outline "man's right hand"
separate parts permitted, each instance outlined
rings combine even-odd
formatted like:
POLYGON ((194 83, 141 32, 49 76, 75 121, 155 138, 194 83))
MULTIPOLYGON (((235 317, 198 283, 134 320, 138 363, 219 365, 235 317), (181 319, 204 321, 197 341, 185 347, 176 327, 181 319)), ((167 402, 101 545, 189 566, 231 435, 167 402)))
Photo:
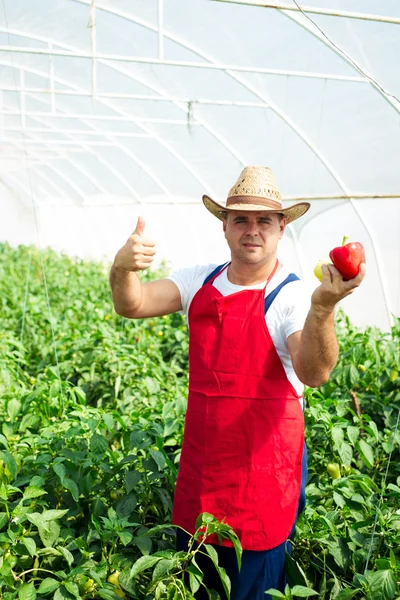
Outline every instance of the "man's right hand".
POLYGON ((155 244, 151 239, 144 237, 145 221, 144 217, 139 216, 135 230, 128 239, 126 243, 118 252, 113 263, 115 267, 134 272, 149 268, 153 261, 155 253, 155 244))

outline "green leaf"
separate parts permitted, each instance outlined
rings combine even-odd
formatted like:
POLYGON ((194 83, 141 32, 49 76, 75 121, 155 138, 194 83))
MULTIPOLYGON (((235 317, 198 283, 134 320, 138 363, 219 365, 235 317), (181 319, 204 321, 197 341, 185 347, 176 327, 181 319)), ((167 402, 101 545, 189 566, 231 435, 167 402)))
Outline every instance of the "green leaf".
POLYGON ((134 542, 144 556, 150 554, 152 547, 152 540, 148 537, 134 537, 134 542))
POLYGON ((379 434, 378 429, 376 423, 372 420, 371 419, 366 427, 366 428, 375 438, 378 443, 379 443, 379 434))
POLYGON ((290 586, 299 585, 306 587, 308 587, 308 581, 306 576, 303 570, 293 557, 286 551, 285 554, 285 569, 287 578, 290 586))
POLYGON ((271 588, 264 593, 270 595, 274 598, 286 598, 285 594, 275 589, 271 588))
POLYGON ((395 571, 397 567, 397 562, 396 557, 392 549, 390 549, 390 563, 392 570, 394 570, 395 571))
POLYGON ((352 589, 354 590, 347 588, 343 589, 335 596, 335 600, 348 600, 354 596, 359 591, 352 589))
POLYGON ((36 600, 36 590, 33 583, 26 583, 21 586, 18 591, 18 596, 19 600, 36 600))
POLYGON ((346 570, 349 558, 349 550, 347 545, 345 541, 341 538, 335 538, 335 543, 330 542, 327 544, 329 549, 330 554, 332 555, 337 565, 344 570, 346 570))
POLYGON ((69 490, 73 498, 77 503, 79 499, 79 489, 76 483, 71 479, 67 477, 65 477, 62 482, 63 486, 68 490, 69 490))
POLYGON ((138 559, 133 565, 130 572, 130 578, 136 577, 140 573, 145 570, 150 568, 156 564, 156 563, 162 559, 161 557, 152 556, 146 555, 138 559))
POLYGON ((90 444, 90 448, 94 455, 95 454, 96 458, 102 458, 107 450, 108 448, 108 442, 106 438, 102 435, 95 433, 91 436, 90 444))
POLYGON ((132 533, 126 530, 124 530, 117 533, 123 545, 126 546, 132 541, 133 537, 132 533))
POLYGON ((111 414, 104 413, 102 416, 103 420, 107 427, 109 431, 112 431, 114 428, 114 419, 111 414))
POLYGON ((212 545, 206 544, 205 543, 204 547, 207 553, 210 557, 215 567, 218 567, 219 563, 219 559, 218 554, 214 547, 212 545))
POLYGON ((333 494, 333 499, 337 506, 341 507, 342 509, 345 505, 345 501, 343 497, 341 495, 334 491, 333 494))
POLYGON ((354 447, 359 437, 360 431, 359 427, 352 426, 348 426, 347 429, 347 434, 350 441, 354 447))
POLYGON ((344 437, 344 433, 342 428, 337 426, 334 426, 331 431, 332 438, 336 447, 339 448, 342 443, 343 443, 344 437))
POLYGON ((308 597, 318 595, 318 592, 315 591, 308 587, 306 587, 297 585, 293 587, 291 591, 293 596, 304 597, 308 597))
POLYGON ((340 458, 342 462, 345 467, 350 467, 353 456, 353 452, 352 447, 348 443, 343 441, 339 447, 337 447, 337 450, 340 458))
POLYGON ((175 560, 171 559, 161 559, 156 565, 153 571, 152 577, 152 581, 156 581, 159 579, 163 579, 168 572, 175 563, 175 560))
POLYGON ((135 471, 127 471, 126 476, 126 490, 127 494, 131 494, 130 493, 137 485, 141 478, 141 474, 139 472, 135 471))
POLYGON ((128 517, 132 514, 136 507, 137 503, 137 498, 135 494, 131 494, 123 497, 118 503, 116 507, 116 511, 119 517, 128 517))
POLYGON ((204 575, 196 563, 193 557, 192 562, 186 570, 189 574, 189 578, 190 588, 193 594, 197 592, 200 587, 202 580, 203 582, 204 575))
POLYGON ((57 474, 61 481, 62 483, 63 481, 63 480, 66 475, 66 469, 63 463, 56 463, 54 464, 53 465, 53 469, 56 474, 57 474))
POLYGON ((47 527, 39 526, 38 529, 39 535, 42 542, 45 547, 52 547, 58 539, 60 532, 60 527, 56 521, 51 521, 46 523, 47 527))
POLYGON ((38 529, 41 528, 47 531, 48 531, 48 525, 46 521, 45 521, 40 513, 31 513, 26 515, 28 520, 35 525, 38 529))
POLYGON ((230 598, 231 586, 231 582, 224 568, 216 565, 216 569, 218 573, 225 592, 228 598, 230 598))
POLYGON ((13 422, 20 411, 21 409, 21 403, 19 400, 15 399, 11 399, 8 403, 7 408, 7 412, 11 422, 13 422))
POLYGON ((57 546, 57 550, 59 550, 62 555, 67 562, 70 567, 72 565, 74 561, 74 557, 70 551, 64 547, 60 546, 57 546))
POLYGON ((74 600, 75 596, 74 596, 66 589, 64 585, 61 585, 55 592, 53 599, 54 600, 74 600))
POLYGON ((45 521, 57 520, 61 518, 66 515, 69 511, 69 509, 63 510, 59 510, 53 509, 51 510, 47 510, 42 513, 42 517, 46 520, 45 521))
POLYGON ((381 570, 372 574, 370 578, 369 597, 372 600, 392 600, 396 596, 397 586, 396 578, 391 570, 381 570))
POLYGON ((152 457, 156 463, 159 470, 163 470, 166 464, 166 461, 164 456, 160 451, 150 448, 149 452, 152 457))
POLYGON ((358 448, 360 452, 362 458, 367 467, 372 468, 373 468, 374 464, 374 455, 373 451, 371 447, 368 443, 361 439, 358 443, 358 448))
POLYGON ((56 590, 60 586, 60 582, 52 578, 46 578, 41 582, 39 587, 37 591, 39 595, 40 594, 46 595, 56 590))
POLYGON ((121 600, 119 596, 114 592, 108 589, 104 589, 97 590, 96 593, 96 598, 97 596, 105 600, 121 600))
POLYGON ((35 540, 29 537, 24 537, 22 538, 21 539, 21 543, 24 544, 28 551, 28 552, 32 558, 36 555, 36 545, 35 540))
POLYGON ((78 585, 74 582, 68 581, 63 583, 67 591, 75 597, 75 598, 80 599, 80 594, 78 585))
POLYGON ((360 374, 358 368, 353 364, 351 364, 349 368, 348 375, 348 385, 351 389, 352 388, 357 384, 360 378, 360 374))
POLYGON ((2 458, 4 462, 7 466, 9 470, 13 480, 17 477, 18 471, 18 467, 16 461, 14 457, 10 452, 4 451, 5 452, 0 452, 0 458, 2 458))
POLYGON ((9 519, 9 517, 6 512, 1 512, 0 515, 0 531, 5 526, 9 519))
POLYGON ((46 495, 48 493, 46 491, 37 487, 31 486, 29 486, 24 490, 23 495, 23 499, 30 499, 42 496, 42 495, 46 495))

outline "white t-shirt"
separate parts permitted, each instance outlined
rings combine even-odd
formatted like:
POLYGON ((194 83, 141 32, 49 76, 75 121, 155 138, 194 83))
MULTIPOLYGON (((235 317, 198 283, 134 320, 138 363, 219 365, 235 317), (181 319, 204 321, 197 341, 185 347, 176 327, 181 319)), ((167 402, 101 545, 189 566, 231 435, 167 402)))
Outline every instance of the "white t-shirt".
MULTIPOLYGON (((287 377, 299 395, 303 394, 304 386, 297 377, 293 368, 287 341, 288 337, 294 333, 303 329, 305 319, 310 307, 310 293, 302 280, 296 280, 285 285, 274 299, 266 314, 266 323, 275 347, 286 373, 287 377)), ((181 313, 187 316, 191 301, 207 277, 218 265, 213 264, 209 265, 197 265, 193 267, 185 268, 174 272, 168 278, 176 284, 180 292, 183 309, 181 313)), ((248 289, 261 289, 265 286, 265 282, 252 286, 243 286, 232 284, 228 279, 226 268, 214 281, 213 285, 223 295, 227 295, 248 289)), ((285 280, 290 272, 286 267, 282 267, 273 277, 266 287, 266 296, 285 280)))

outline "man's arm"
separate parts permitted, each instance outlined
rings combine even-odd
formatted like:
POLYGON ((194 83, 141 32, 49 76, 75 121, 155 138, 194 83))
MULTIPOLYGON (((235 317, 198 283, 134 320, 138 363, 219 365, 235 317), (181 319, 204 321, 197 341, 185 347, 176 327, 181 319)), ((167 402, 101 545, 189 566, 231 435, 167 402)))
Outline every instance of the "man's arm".
POLYGON ((306 319, 303 330, 292 334, 288 339, 288 345, 294 369, 301 382, 310 387, 316 387, 326 382, 338 359, 338 345, 334 328, 334 313, 335 305, 342 299, 353 292, 361 283, 365 275, 365 264, 361 265, 359 275, 350 281, 343 281, 342 277, 335 267, 330 264, 323 266, 323 282, 314 292, 311 299, 311 307, 306 319))
POLYGON ((143 217, 139 217, 136 228, 123 247, 118 251, 110 272, 110 283, 115 311, 126 318, 139 318, 159 316, 176 312, 182 309, 180 293, 176 284, 167 279, 150 282, 142 284, 136 272, 148 268, 151 264, 155 255, 154 242, 143 235, 145 224, 143 217))

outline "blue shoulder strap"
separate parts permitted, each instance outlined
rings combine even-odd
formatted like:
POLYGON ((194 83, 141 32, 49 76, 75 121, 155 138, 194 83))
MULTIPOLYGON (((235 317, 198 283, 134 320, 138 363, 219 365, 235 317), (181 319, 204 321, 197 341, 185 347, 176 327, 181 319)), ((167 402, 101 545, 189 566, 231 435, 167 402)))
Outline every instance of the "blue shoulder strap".
POLYGON ((264 305, 265 314, 266 314, 272 303, 282 288, 289 283, 300 279, 298 276, 293 273, 290 273, 287 278, 280 284, 265 298, 264 305))
POLYGON ((218 273, 224 268, 227 263, 226 262, 221 265, 218 266, 207 276, 202 285, 204 286, 206 284, 218 273))

